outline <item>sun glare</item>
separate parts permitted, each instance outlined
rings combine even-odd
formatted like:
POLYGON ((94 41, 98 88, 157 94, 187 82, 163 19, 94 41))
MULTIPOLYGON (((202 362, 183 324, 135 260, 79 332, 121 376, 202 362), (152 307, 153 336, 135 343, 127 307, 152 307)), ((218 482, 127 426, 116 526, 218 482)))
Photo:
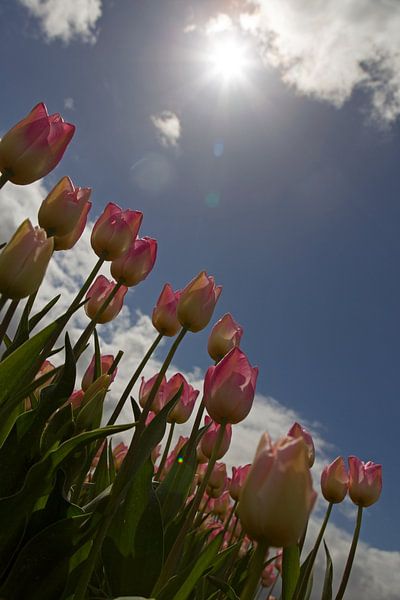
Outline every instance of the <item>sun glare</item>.
POLYGON ((244 76, 246 68, 246 57, 244 48, 236 40, 226 40, 215 44, 210 54, 210 61, 213 70, 213 74, 222 78, 227 82, 240 79, 244 76))

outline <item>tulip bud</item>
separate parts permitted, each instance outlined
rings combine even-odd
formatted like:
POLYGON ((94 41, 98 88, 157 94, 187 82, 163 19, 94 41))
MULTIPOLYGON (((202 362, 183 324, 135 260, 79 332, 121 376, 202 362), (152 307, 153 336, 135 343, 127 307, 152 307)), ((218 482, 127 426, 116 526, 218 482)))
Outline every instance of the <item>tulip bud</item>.
POLYGON ((287 436, 295 438, 302 438, 306 444, 308 449, 309 463, 310 469, 313 465, 315 460, 315 449, 312 437, 310 433, 305 429, 296 421, 289 430, 287 436))
POLYGON ((185 379, 181 373, 176 373, 166 384, 164 390, 165 399, 163 404, 167 404, 176 394, 182 385, 182 391, 178 400, 174 407, 170 412, 167 419, 171 423, 173 422, 182 424, 188 421, 192 413, 199 391, 194 389, 185 379))
MULTIPOLYGON (((94 378, 95 372, 95 357, 94 355, 82 379, 81 386, 83 391, 86 391, 89 387, 95 380, 94 378)), ((114 357, 111 355, 104 355, 100 357, 100 373, 99 377, 105 374, 107 374, 112 365, 114 361, 114 357)), ((113 373, 110 377, 109 384, 114 380, 117 373, 117 369, 115 369, 113 373)))
POLYGON ((211 358, 216 361, 220 360, 234 347, 239 346, 241 338, 243 334, 243 328, 235 322, 230 313, 227 313, 214 325, 210 334, 208 342, 208 352, 211 358))
POLYGON ((330 464, 325 466, 321 474, 321 488, 324 498, 331 503, 339 503, 343 501, 347 493, 349 480, 348 473, 342 457, 338 457, 330 464))
POLYGON ((308 450, 303 438, 282 438, 272 446, 268 435, 264 434, 261 439, 251 468, 242 489, 239 507, 239 514, 243 527, 249 536, 258 541, 264 540, 269 546, 280 547, 286 547, 297 543, 305 528, 312 508, 316 498, 316 494, 312 487, 312 481, 308 464, 308 450))
POLYGON ((68 397, 68 401, 72 406, 73 410, 76 410, 80 408, 82 404, 84 398, 85 392, 81 389, 73 392, 69 398, 68 397))
POLYGON ((38 215, 39 225, 44 228, 49 236, 62 236, 70 234, 76 227, 80 219, 81 215, 85 210, 87 205, 91 206, 89 200, 91 192, 91 188, 75 188, 70 178, 65 176, 58 183, 52 190, 41 204, 38 215))
POLYGON ((164 285, 164 286, 152 314, 152 322, 154 327, 160 334, 172 337, 178 332, 181 326, 177 318, 177 305, 180 295, 180 291, 174 292, 170 284, 168 283, 164 285))
MULTIPOLYGON (((141 383, 139 391, 139 403, 142 408, 144 408, 146 404, 153 387, 155 384, 159 374, 155 374, 155 375, 146 381, 143 376, 141 379, 141 383)), ((165 399, 164 390, 166 383, 166 379, 164 375, 160 386, 151 405, 150 410, 157 414, 158 414, 165 404, 165 399)))
POLYGON ((91 203, 89 202, 84 205, 78 221, 76 225, 72 231, 66 235, 54 237, 54 250, 58 251, 71 249, 77 242, 80 238, 86 226, 88 213, 91 207, 91 203))
POLYGON ((226 487, 227 475, 226 467, 225 463, 219 463, 215 463, 215 464, 208 481, 207 486, 207 492, 210 497, 215 498, 219 497, 222 494, 226 487))
POLYGON ((253 402, 258 371, 256 367, 251 366, 246 356, 239 348, 234 347, 216 366, 212 366, 207 370, 204 382, 204 402, 207 410, 212 419, 218 423, 226 422, 234 424, 243 420, 249 413, 253 402))
POLYGON ((237 467, 232 467, 232 477, 230 481, 228 486, 229 492, 233 500, 238 501, 240 497, 241 491, 245 482, 247 476, 251 467, 251 464, 246 464, 248 465, 237 467))
POLYGON ((84 306, 85 311, 88 317, 98 323, 103 324, 111 321, 118 315, 123 305, 124 298, 128 290, 126 286, 121 286, 109 304, 99 317, 96 318, 97 313, 114 289, 117 284, 109 280, 104 275, 99 275, 88 291, 86 297, 87 301, 84 306))
POLYGON ((216 286, 213 276, 208 276, 204 270, 188 284, 182 291, 178 302, 177 311, 178 319, 182 326, 193 332, 197 332, 205 328, 211 319, 216 303, 222 290, 222 286, 216 286))
MULTIPOLYGON (((206 416, 205 419, 205 425, 211 425, 203 435, 200 442, 200 449, 203 455, 210 459, 213 451, 214 450, 219 432, 221 426, 214 422, 210 417, 206 416)), ((222 458, 228 450, 230 445, 232 433, 232 428, 230 424, 226 424, 221 445, 215 458, 218 459, 222 458)))
POLYGON ((53 251, 53 238, 47 238, 45 231, 38 227, 33 227, 31 223, 27 218, 19 227, 0 255, 0 293, 14 300, 18 300, 30 295, 37 291, 43 279, 53 251))
POLYGON ((349 494, 352 501, 357 505, 363 507, 367 507, 373 504, 379 499, 382 488, 382 466, 369 461, 365 463, 353 455, 348 458, 349 466, 349 494))
POLYGON ((43 177, 53 170, 61 159, 76 129, 73 125, 64 122, 58 113, 49 116, 45 105, 41 103, 34 107, 27 117, 23 119, 7 132, 0 141, 0 170, 11 182, 21 185, 29 184, 43 177))
POLYGON ((136 285, 147 277, 154 265, 157 253, 157 241, 148 237, 144 237, 135 240, 124 254, 112 262, 111 267, 111 275, 118 281, 129 287, 136 285))
POLYGON ((113 203, 108 203, 102 214, 95 223, 91 236, 91 244, 94 251, 98 256, 110 261, 117 259, 126 252, 137 235, 144 215, 138 211, 127 210, 123 211, 119 206, 113 203))

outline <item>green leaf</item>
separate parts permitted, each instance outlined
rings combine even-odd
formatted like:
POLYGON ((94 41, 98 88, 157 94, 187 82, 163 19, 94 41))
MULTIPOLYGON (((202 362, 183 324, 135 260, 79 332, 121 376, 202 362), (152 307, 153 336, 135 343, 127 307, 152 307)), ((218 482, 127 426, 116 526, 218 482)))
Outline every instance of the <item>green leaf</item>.
POLYGON ((300 572, 300 561, 298 544, 283 549, 282 574, 282 600, 292 600, 296 587, 300 572))
POLYGON ((40 451, 42 456, 46 454, 61 444, 67 439, 73 436, 75 429, 71 404, 67 404, 56 411, 49 421, 42 434, 40 441, 40 451))
POLYGON ((225 581, 221 580, 216 577, 209 574, 207 578, 217 589, 224 592, 224 597, 228 600, 240 600, 234 589, 225 581))
POLYGON ((32 317, 29 320, 29 331, 32 331, 44 317, 58 301, 61 296, 61 294, 60 294, 56 296, 46 304, 44 308, 42 309, 32 317))
POLYGON ((324 581, 323 590, 321 600, 332 600, 332 593, 333 571, 333 565, 330 553, 324 539, 324 545, 326 557, 326 567, 324 581))

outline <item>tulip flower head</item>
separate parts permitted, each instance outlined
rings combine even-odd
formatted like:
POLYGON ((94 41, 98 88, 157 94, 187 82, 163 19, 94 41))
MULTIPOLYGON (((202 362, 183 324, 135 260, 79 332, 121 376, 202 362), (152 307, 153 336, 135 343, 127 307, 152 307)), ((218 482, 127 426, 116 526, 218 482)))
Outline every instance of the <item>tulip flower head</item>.
POLYGON ((26 297, 37 291, 43 279, 53 251, 53 238, 48 238, 44 229, 33 226, 27 218, 19 227, 3 250, 0 255, 0 293, 9 298, 16 300, 26 297))
POLYGON ((244 484, 252 464, 246 464, 248 465, 237 467, 232 467, 232 477, 230 481, 228 486, 229 492, 233 500, 238 501, 244 484))
POLYGON ((363 507, 367 507, 373 504, 379 499, 382 488, 382 466, 369 461, 365 463, 353 455, 348 458, 349 468, 349 494, 352 501, 357 505, 363 507))
POLYGON ((216 286, 213 276, 208 276, 204 270, 188 284, 182 291, 178 303, 177 310, 177 314, 180 324, 188 330, 193 332, 197 332, 205 328, 208 324, 212 316, 217 301, 222 291, 222 286, 216 286))
POLYGON ((58 113, 49 116, 45 104, 40 103, 32 109, 29 115, 20 121, 5 134, 0 141, 0 172, 15 184, 24 185, 29 184, 43 177, 56 167, 63 155, 75 131, 74 125, 65 122, 58 113))
POLYGON ((271 563, 266 566, 262 572, 261 577, 261 582, 262 587, 268 587, 272 586, 276 579, 278 575, 277 571, 275 567, 272 563, 271 563))
MULTIPOLYGON (((139 391, 139 403, 142 408, 144 408, 146 404, 153 387, 155 384, 159 374, 156 374, 146 381, 143 376, 141 379, 141 383, 139 391)), ((164 390, 166 383, 166 379, 164 375, 160 386, 151 405, 150 410, 157 414, 158 414, 165 404, 165 397, 164 390)))
POLYGON ((113 203, 108 203, 106 207, 94 225, 91 237, 91 244, 94 251, 97 255, 109 261, 113 261, 121 256, 127 251, 137 235, 144 215, 139 211, 127 210, 123 211, 119 206, 113 203))
POLYGON ((284 437, 272 445, 268 435, 264 434, 261 439, 251 468, 242 489, 239 507, 239 515, 244 529, 249 536, 258 541, 266 541, 269 546, 280 547, 286 547, 297 543, 305 528, 312 508, 316 498, 316 493, 312 487, 312 481, 308 463, 308 450, 303 438, 284 437))
POLYGON ((290 429, 287 434, 290 437, 297 438, 301 437, 305 442, 307 446, 308 450, 309 462, 310 469, 313 465, 315 460, 315 448, 313 440, 311 434, 305 429, 297 422, 295 422, 290 429))
MULTIPOLYGON (((91 361, 82 379, 81 386, 82 390, 86 391, 89 387, 95 380, 95 356, 93 356, 91 361)), ((100 373, 99 377, 107 373, 111 367, 114 361, 114 355, 104 355, 100 357, 100 373)), ((110 379, 109 384, 114 380, 117 373, 117 369, 115 369, 110 379)))
POLYGON ((59 251, 64 250, 68 250, 75 246, 82 234, 86 226, 88 213, 91 207, 91 202, 87 202, 84 206, 81 213, 80 217, 76 225, 73 230, 69 233, 65 235, 59 236, 54 236, 54 250, 59 251))
MULTIPOLYGON (((205 419, 205 426, 210 425, 203 435, 200 442, 200 449, 203 455, 210 459, 214 450, 221 425, 219 425, 213 421, 210 417, 206 416, 205 419)), ((222 458, 228 450, 230 445, 232 433, 232 427, 228 423, 225 427, 224 434, 221 445, 215 458, 218 459, 222 458)))
POLYGON ((39 225, 46 230, 48 236, 63 236, 71 234, 78 225, 83 212, 88 213, 87 205, 91 206, 90 198, 91 192, 91 188, 75 188, 70 178, 65 176, 57 184, 50 192, 41 205, 38 215, 39 225))
POLYGON ((348 491, 349 477, 343 458, 339 456, 330 464, 325 466, 321 474, 321 490, 324 497, 329 503, 339 503, 343 501, 348 491))
POLYGON ((90 319, 102 324, 109 322, 115 318, 122 309, 124 298, 128 290, 127 286, 121 286, 111 301, 102 313, 96 318, 97 313, 114 289, 116 285, 115 283, 109 280, 104 275, 99 275, 94 282, 88 291, 86 297, 87 302, 85 303, 84 308, 87 315, 90 319))
POLYGON ((149 237, 139 238, 134 240, 127 251, 117 259, 113 260, 111 267, 111 273, 116 280, 129 287, 135 286, 146 278, 154 266, 157 254, 157 241, 149 237))
POLYGON ((73 410, 78 410, 81 406, 84 398, 85 392, 81 389, 79 390, 75 390, 68 399, 68 404, 69 402, 72 406, 73 410))
POLYGON ((169 283, 165 283, 152 314, 152 322, 154 327, 160 334, 171 337, 175 336, 181 327, 177 317, 177 306, 181 291, 174 291, 169 283))
POLYGON ((216 361, 220 360, 233 348, 240 345, 240 341, 243 334, 243 330, 241 326, 236 323, 230 313, 227 313, 214 325, 210 334, 208 342, 208 352, 211 358, 216 361))
POLYGON ((166 384, 164 390, 165 397, 164 402, 166 405, 176 394, 182 385, 182 390, 178 400, 174 407, 170 412, 167 419, 171 423, 173 422, 182 424, 188 421, 192 413, 199 391, 194 389, 186 380, 182 374, 176 373, 166 384))
POLYGON ((114 460, 114 464, 117 472, 120 468, 129 448, 122 442, 120 442, 113 450, 112 452, 114 460))
POLYGON ((209 478, 207 486, 207 492, 210 497, 215 498, 219 497, 223 492, 226 489, 227 477, 226 465, 223 463, 216 462, 209 478))
POLYGON ((238 347, 234 347, 216 366, 212 366, 207 370, 204 382, 204 402, 207 410, 212 419, 218 423, 225 421, 232 424, 240 422, 247 416, 251 409, 254 397, 258 372, 258 368, 251 366, 246 356, 238 347))

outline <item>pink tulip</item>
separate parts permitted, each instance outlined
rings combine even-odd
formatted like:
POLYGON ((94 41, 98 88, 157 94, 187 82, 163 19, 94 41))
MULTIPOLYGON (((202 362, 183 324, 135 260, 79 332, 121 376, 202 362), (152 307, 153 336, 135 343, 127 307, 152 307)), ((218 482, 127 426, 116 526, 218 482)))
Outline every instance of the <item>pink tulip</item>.
POLYGON ((115 282, 110 281, 103 275, 99 275, 94 282, 88 291, 86 297, 87 302, 84 306, 85 312, 90 319, 102 324, 109 322, 117 316, 122 308, 123 304, 124 298, 128 290, 127 286, 121 286, 118 290, 116 294, 107 307, 97 319, 96 317, 97 313, 116 286, 115 282))
POLYGON ((29 115, 19 122, 3 136, 0 142, 0 170, 11 182, 21 185, 29 184, 43 177, 56 167, 63 155, 76 129, 73 125, 64 122, 58 113, 49 116, 45 104, 41 103, 33 108, 29 115))
POLYGON ((199 391, 194 389, 186 380, 182 374, 177 373, 168 381, 164 389, 165 398, 164 403, 167 404, 176 394, 182 385, 182 392, 177 402, 174 407, 170 412, 167 419, 171 423, 173 422, 182 424, 188 421, 192 413, 199 391))
POLYGON ((146 427, 151 423, 156 416, 156 413, 150 410, 146 418, 146 419, 145 423, 146 427))
POLYGON ((53 251, 53 238, 48 238, 44 229, 33 226, 27 218, 19 227, 3 250, 0 255, 0 293, 6 297, 16 300, 29 296, 37 291, 43 279, 53 251))
POLYGON ((176 461, 181 452, 182 448, 187 442, 189 438, 184 436, 180 436, 175 446, 168 456, 162 474, 162 479, 168 473, 176 461))
POLYGON ((218 516, 223 520, 232 507, 230 496, 228 491, 224 491, 218 498, 214 500, 212 509, 212 513, 218 516))
POLYGON ((84 398, 85 392, 81 389, 73 392, 69 398, 68 397, 68 402, 71 404, 73 409, 76 410, 80 408, 82 404, 84 398))
POLYGON ((211 358, 216 361, 220 360, 233 348, 240 345, 240 341, 243 334, 243 330, 240 325, 237 324, 229 312, 227 313, 214 325, 210 334, 208 342, 208 352, 211 358))
POLYGON ((71 249, 77 242, 80 238, 86 226, 88 213, 91 207, 91 203, 89 202, 84 205, 84 206, 79 219, 76 225, 72 231, 66 235, 54 237, 54 250, 58 251, 71 249))
MULTIPOLYGON (((83 391, 87 391, 90 386, 94 381, 95 369, 95 357, 94 355, 82 379, 81 386, 83 391)), ((100 361, 101 365, 99 378, 102 375, 107 374, 112 365, 114 361, 114 356, 110 355, 104 355, 100 357, 100 361)), ((118 369, 115 369, 110 379, 110 383, 114 380, 118 369)))
POLYGON ((111 267, 111 273, 116 280, 129 287, 136 285, 147 277, 154 265, 157 253, 157 241, 148 237, 138 238, 132 243, 127 251, 121 256, 112 262, 111 267))
MULTIPOLYGON (((205 425, 210 425, 206 432, 203 435, 200 442, 200 449, 203 455, 210 459, 216 444, 217 439, 221 426, 214 422, 210 417, 206 416, 205 419, 205 425)), ((218 459, 222 458, 228 450, 230 445, 232 433, 232 428, 230 424, 226 424, 224 434, 218 452, 215 458, 218 459)))
POLYGON ((321 475, 321 488, 324 498, 331 503, 339 503, 343 501, 348 491, 349 477, 343 458, 339 456, 330 464, 325 466, 321 475))
POLYGON ((233 500, 238 501, 244 484, 252 464, 246 464, 248 465, 237 467, 232 467, 232 477, 230 481, 228 486, 230 494, 233 500))
POLYGON ((216 462, 214 466, 207 484, 207 494, 213 498, 216 498, 220 496, 226 488, 227 476, 226 466, 225 463, 220 463, 216 462))
POLYGON ((305 442, 307 446, 308 450, 309 460, 309 465, 310 469, 313 465, 315 460, 315 449, 312 437, 310 433, 305 429, 296 421, 289 430, 287 435, 294 438, 302 438, 305 442))
POLYGON ((246 355, 236 346, 215 366, 210 366, 206 373, 204 384, 204 401, 207 411, 214 421, 220 423, 224 421, 234 424, 243 420, 249 413, 253 402, 258 371, 257 367, 251 367, 246 355))
POLYGON ((127 251, 137 235, 144 215, 139 211, 127 210, 123 211, 119 206, 113 203, 108 203, 102 214, 95 223, 91 236, 91 244, 93 249, 98 256, 110 261, 117 259, 127 251))
POLYGON ((113 449, 113 453, 114 463, 116 471, 118 471, 120 468, 129 448, 122 442, 121 442, 113 449))
POLYGON ((202 482, 208 466, 208 463, 202 463, 198 464, 196 471, 197 480, 200 485, 202 482))
POLYGON ((91 188, 75 188, 70 178, 65 176, 57 184, 43 201, 39 210, 38 217, 39 225, 45 229, 48 236, 60 236, 69 235, 77 226, 84 211, 87 215, 87 205, 91 206, 90 198, 91 192, 91 188))
POLYGON ((382 466, 369 461, 365 463, 353 455, 348 458, 349 466, 349 494, 352 501, 357 505, 363 507, 367 507, 373 504, 379 499, 382 488, 382 466))
MULTIPOLYGON (((143 409, 144 408, 148 399, 152 389, 158 377, 157 373, 145 382, 144 376, 141 379, 141 383, 139 391, 139 403, 143 409)), ((165 400, 164 389, 166 384, 166 380, 165 375, 162 379, 161 384, 151 405, 150 410, 157 414, 158 414, 165 404, 165 400)))
POLYGON ((268 587, 272 586, 275 581, 277 577, 276 569, 274 565, 271 563, 266 566, 262 572, 261 577, 261 583, 262 587, 268 587))
POLYGON ((171 337, 175 336, 180 328, 180 324, 177 318, 177 305, 181 291, 174 291, 169 283, 166 283, 163 288, 152 314, 152 322, 154 327, 160 334, 171 337))
POLYGON ((213 277, 207 275, 205 271, 201 271, 182 291, 178 302, 177 311, 178 319, 182 326, 193 332, 197 332, 205 328, 211 319, 216 303, 222 290, 222 286, 216 286, 213 277))
POLYGON ((312 481, 308 464, 308 450, 303 438, 281 438, 276 444, 272 445, 268 435, 264 434, 261 439, 251 468, 242 489, 239 507, 239 514, 243 527, 248 535, 258 541, 266 541, 269 546, 280 547, 286 547, 297 543, 305 528, 312 508, 316 498, 316 494, 312 487, 312 481))

